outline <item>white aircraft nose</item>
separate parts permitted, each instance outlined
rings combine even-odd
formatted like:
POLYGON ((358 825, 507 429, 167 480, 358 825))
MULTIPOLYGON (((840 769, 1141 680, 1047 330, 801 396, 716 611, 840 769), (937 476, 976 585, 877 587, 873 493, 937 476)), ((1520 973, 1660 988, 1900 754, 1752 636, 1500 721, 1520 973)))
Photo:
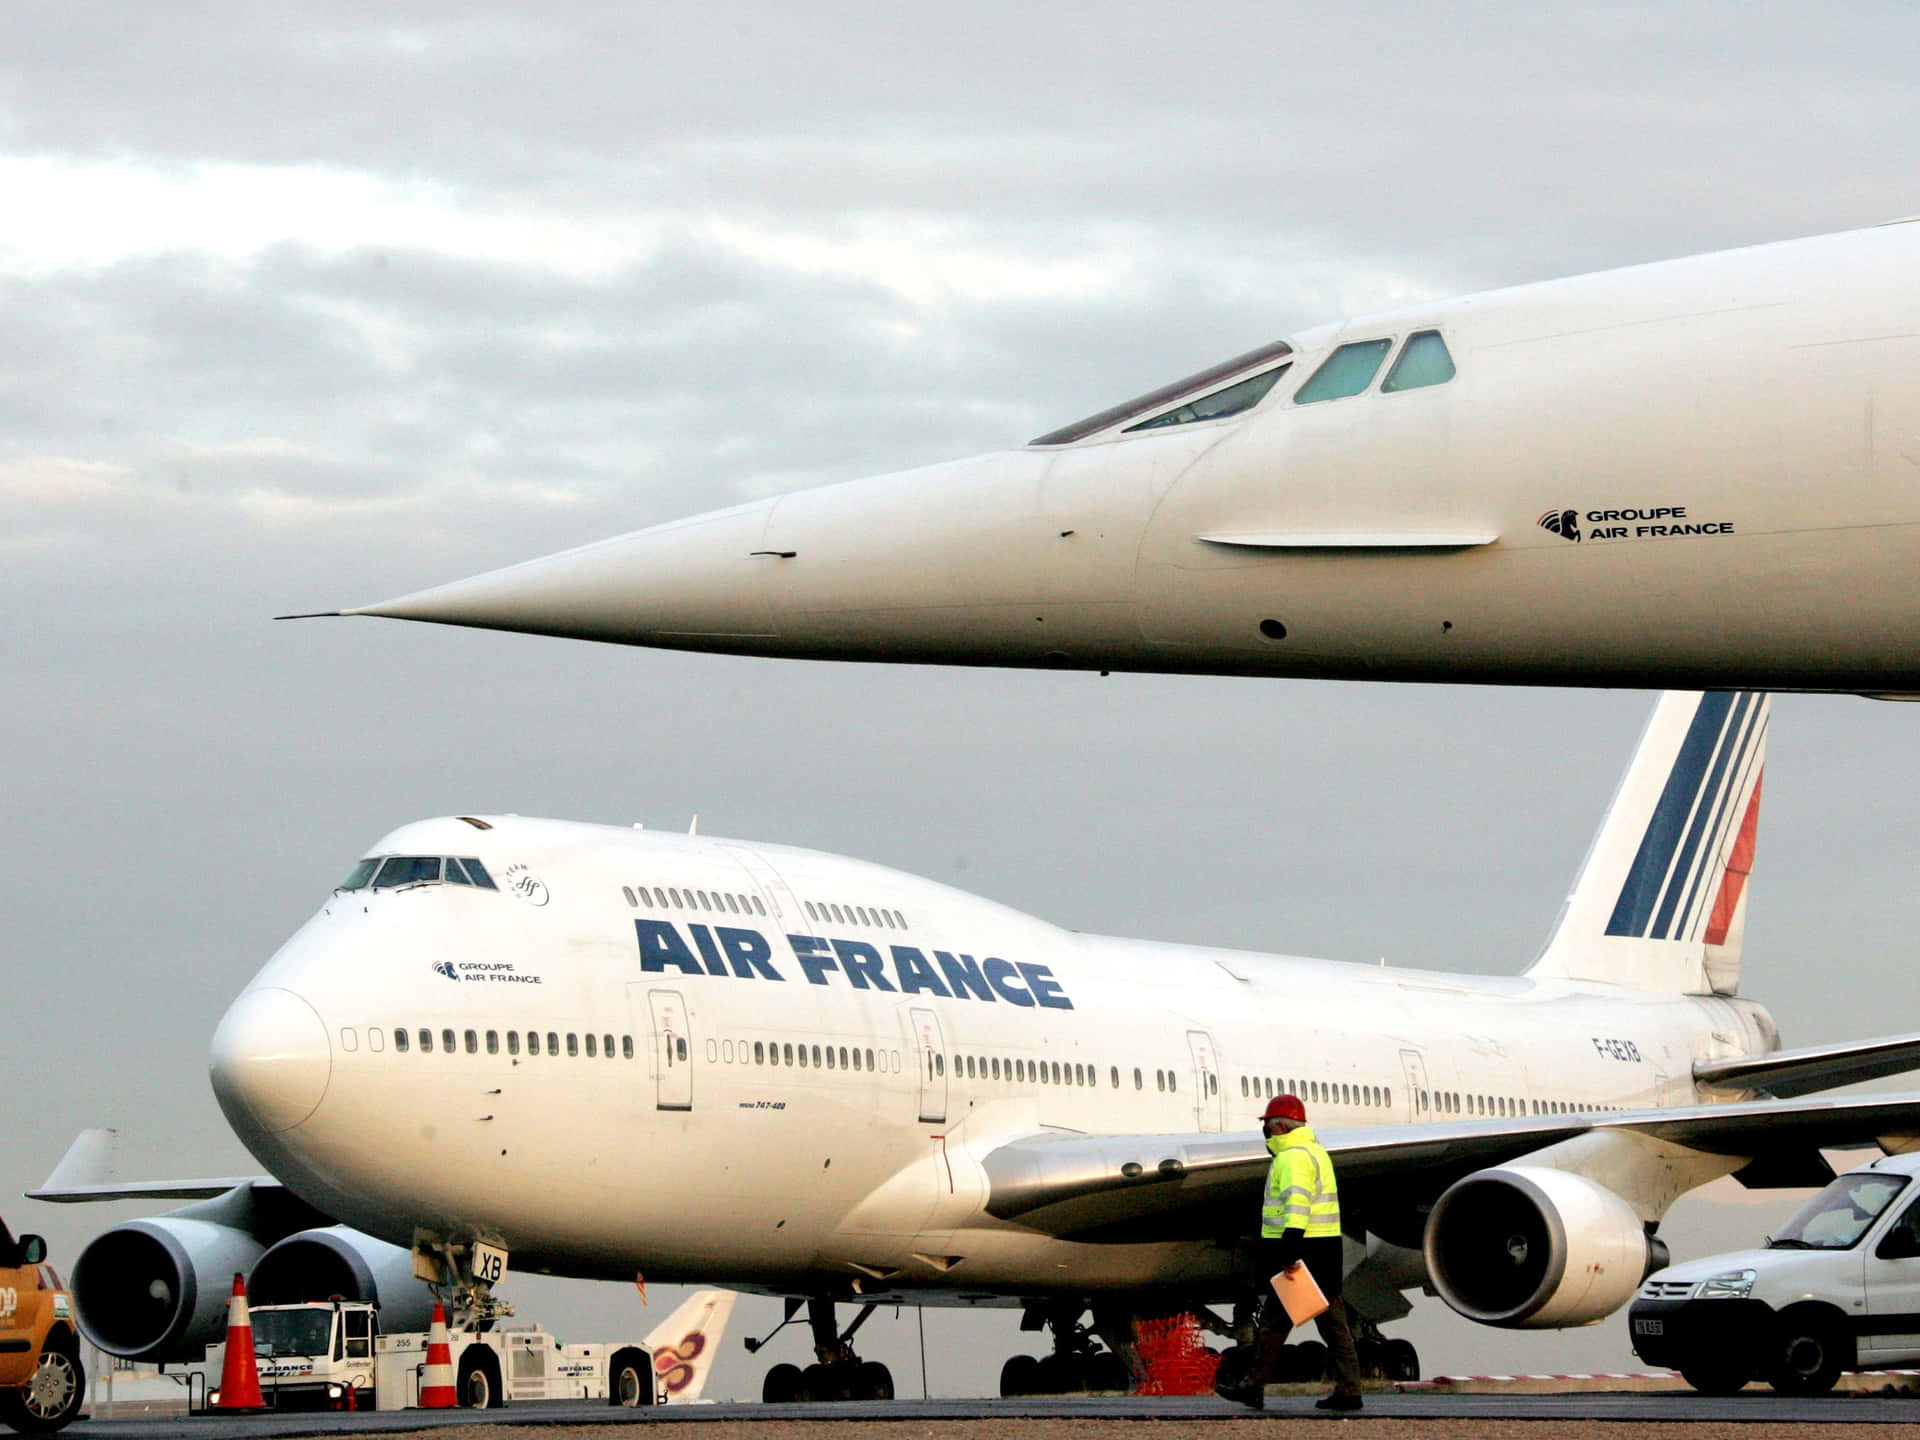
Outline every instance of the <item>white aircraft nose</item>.
POLYGON ((215 1032, 210 1053, 210 1073, 215 1094, 231 1125, 243 1136, 250 1130, 276 1134, 298 1126, 316 1111, 330 1081, 331 1051, 325 1026, 312 1006, 297 994, 279 987, 261 987, 245 991, 229 1009, 215 1032))

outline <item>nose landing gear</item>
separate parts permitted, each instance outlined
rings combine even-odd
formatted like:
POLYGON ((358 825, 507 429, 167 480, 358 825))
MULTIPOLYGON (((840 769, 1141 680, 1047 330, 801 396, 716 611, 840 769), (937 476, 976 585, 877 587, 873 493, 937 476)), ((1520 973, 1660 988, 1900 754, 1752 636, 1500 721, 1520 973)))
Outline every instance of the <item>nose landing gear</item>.
POLYGON ((878 1306, 873 1303, 864 1304, 844 1333, 838 1330, 833 1299, 815 1296, 803 1301, 790 1298, 782 1324, 762 1340, 748 1340, 747 1347, 751 1354, 797 1316, 804 1303, 814 1342, 816 1362, 804 1368, 786 1362, 771 1367, 763 1381, 763 1403, 789 1403, 809 1401, 888 1400, 895 1398, 893 1380, 887 1365, 860 1359, 852 1346, 853 1337, 878 1306))

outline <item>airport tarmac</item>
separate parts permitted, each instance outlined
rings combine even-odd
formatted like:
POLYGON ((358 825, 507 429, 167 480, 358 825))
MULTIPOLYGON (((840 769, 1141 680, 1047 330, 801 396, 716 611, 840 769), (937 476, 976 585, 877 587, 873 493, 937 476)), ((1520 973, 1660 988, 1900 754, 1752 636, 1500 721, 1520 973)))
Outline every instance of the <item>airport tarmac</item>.
POLYGON ((815 1440, 856 1427, 858 1440, 1004 1440, 1085 1440, 1120 1423, 1152 1423, 1152 1440, 1241 1440, 1274 1433, 1275 1422, 1340 1423, 1355 1440, 1448 1440, 1522 1435, 1528 1440, 1554 1440, 1564 1433, 1596 1438, 1624 1428, 1639 1436, 1656 1424, 1662 1434, 1717 1436, 1738 1423, 1742 1440, 1811 1440, 1825 1433, 1858 1435, 1858 1426, 1920 1426, 1920 1398, 1856 1394, 1797 1400, 1757 1390, 1737 1397, 1713 1398, 1684 1393, 1433 1394, 1416 1392, 1369 1395, 1363 1417, 1331 1417, 1315 1412, 1311 1395, 1273 1397, 1260 1417, 1213 1398, 1140 1397, 924 1400, 779 1406, 748 1404, 677 1406, 637 1411, 583 1403, 527 1404, 491 1414, 462 1411, 202 1418, 172 1417, 82 1421, 66 1433, 78 1436, 203 1440, 240 1436, 284 1437, 433 1431, 447 1440, 556 1440, 618 1426, 666 1426, 677 1440, 815 1440))

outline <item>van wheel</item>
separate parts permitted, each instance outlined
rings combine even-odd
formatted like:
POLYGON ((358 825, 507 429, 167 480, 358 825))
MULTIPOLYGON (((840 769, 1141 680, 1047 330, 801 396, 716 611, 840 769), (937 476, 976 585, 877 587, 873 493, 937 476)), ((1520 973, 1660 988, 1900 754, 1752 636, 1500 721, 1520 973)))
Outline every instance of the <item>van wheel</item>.
POLYGON ((1726 1396, 1735 1394, 1745 1388, 1751 1377, 1750 1368, 1725 1359, 1695 1360, 1678 1366, 1682 1377, 1691 1388, 1700 1394, 1712 1396, 1726 1396))
POLYGON ((1779 1344, 1769 1382, 1778 1393, 1800 1396, 1814 1396, 1829 1393, 1851 1358, 1837 1327, 1825 1317, 1816 1313, 1789 1313, 1780 1319, 1779 1344))
POLYGON ((639 1352, 631 1349, 623 1349, 614 1356, 609 1368, 609 1400, 611 1405, 629 1408, 645 1407, 654 1404, 654 1391, 651 1383, 652 1367, 647 1358, 639 1352))
POLYGON ((0 1419, 22 1433, 50 1433, 64 1427, 78 1415, 84 1400, 85 1378, 77 1346, 70 1336, 48 1337, 38 1365, 24 1388, 0 1391, 0 1419))

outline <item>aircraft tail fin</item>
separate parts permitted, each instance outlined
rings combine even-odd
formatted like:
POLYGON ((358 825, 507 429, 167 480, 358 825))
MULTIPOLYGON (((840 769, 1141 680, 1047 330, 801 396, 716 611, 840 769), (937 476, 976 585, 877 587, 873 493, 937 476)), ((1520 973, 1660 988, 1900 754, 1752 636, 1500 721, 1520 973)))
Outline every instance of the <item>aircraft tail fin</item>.
POLYGON ((655 1384, 669 1403, 691 1403, 699 1398, 719 1351, 721 1339, 738 1294, 727 1290, 700 1290, 691 1295, 674 1313, 646 1336, 643 1343, 651 1353, 655 1384))
POLYGON ((1763 692, 1666 692, 1658 702, 1585 860, 1552 935, 1528 975, 1605 982, 1671 993, 1736 994, 1747 903, 1747 879, 1753 863, 1770 704, 1763 692))

